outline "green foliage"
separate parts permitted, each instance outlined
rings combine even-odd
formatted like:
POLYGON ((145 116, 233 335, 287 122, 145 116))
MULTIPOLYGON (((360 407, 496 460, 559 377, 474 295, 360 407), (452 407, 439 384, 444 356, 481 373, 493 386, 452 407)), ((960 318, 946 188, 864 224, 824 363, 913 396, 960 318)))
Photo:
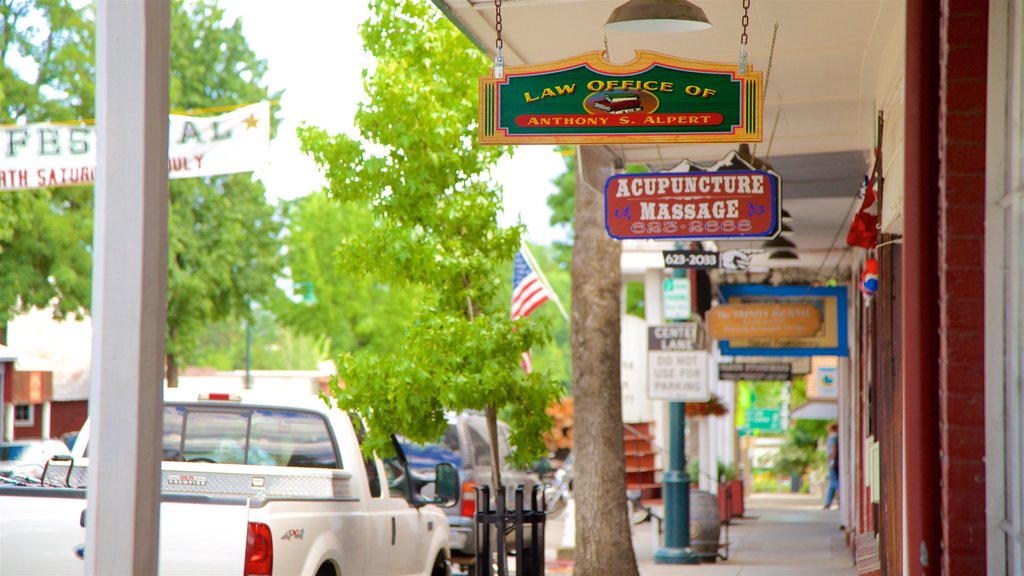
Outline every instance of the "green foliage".
POLYGON ((776 473, 792 476, 801 476, 814 461, 818 438, 807 431, 800 428, 792 428, 786 431, 785 442, 780 446, 779 451, 774 460, 772 468, 776 473))
POLYGON ((421 302, 424 290, 409 286, 391 286, 378 282, 368 275, 346 274, 336 266, 336 244, 332 239, 352 237, 374 219, 368 206, 355 202, 339 204, 330 200, 323 194, 312 194, 286 203, 283 208, 288 230, 286 263, 298 291, 292 299, 281 297, 274 305, 274 310, 282 323, 324 342, 332 358, 346 351, 367 350, 374 353, 393 352, 402 333, 421 302))
MULTIPOLYGON (((27 310, 53 305, 55 316, 62 318, 70 312, 83 317, 90 303, 91 281, 91 259, 87 251, 92 239, 92 201, 90 188, 75 187, 62 189, 6 192, 0 195, 0 279, 0 326, 27 310)), ((0 0, 0 124, 93 118, 95 88, 93 12, 91 5, 78 10, 62 0, 0 0)))
MULTIPOLYGON (((275 291, 274 277, 280 269, 280 223, 264 196, 264 188, 248 174, 170 181, 167 363, 172 367, 191 354, 208 322, 249 315, 250 302, 266 302, 275 291)), ((92 4, 77 9, 66 0, 2 0, 0 11, 3 27, 0 37, 0 118, 1 122, 85 119, 94 117, 95 83, 95 22, 92 4), (17 58, 23 63, 15 70, 10 63, 17 58)), ((0 323, 28 309, 54 304, 57 317, 72 312, 83 315, 89 304, 91 287, 92 187, 3 193, 0 201, 0 273, 5 280, 0 290, 0 323)), ((253 53, 242 36, 240 23, 223 25, 223 11, 209 0, 174 0, 171 10, 170 75, 172 111, 248 103, 276 97, 261 85, 267 64, 253 53)))
POLYGON ((569 264, 572 259, 572 235, 574 231, 576 168, 575 146, 557 146, 555 150, 562 154, 566 167, 565 171, 556 177, 553 182, 556 187, 556 192, 548 196, 546 203, 553 212, 549 222, 553 226, 565 226, 570 237, 568 243, 555 242, 554 247, 558 253, 561 260, 569 264))
POLYGON ((642 318, 646 318, 645 305, 645 291, 643 282, 626 282, 626 313, 642 318))
MULTIPOLYGON (((230 318, 248 318, 252 302, 267 304, 276 293, 274 281, 283 266, 280 236, 282 224, 265 198, 264 185, 253 180, 249 173, 208 178, 170 181, 171 210, 169 217, 168 337, 167 350, 169 364, 188 359, 195 349, 199 338, 209 323, 230 318)), ((243 36, 240 22, 225 24, 223 11, 211 0, 190 1, 176 0, 172 4, 171 22, 170 101, 172 110, 199 109, 261 101, 278 96, 261 85, 267 62, 256 57, 243 36)), ((277 124, 272 117, 272 130, 277 124)))
POLYGON ((351 236, 338 236, 339 271, 353 277, 371 276, 379 286, 421 289, 423 298, 391 354, 359 351, 342 355, 332 395, 341 409, 360 411, 371 429, 363 449, 390 453, 390 434, 397 431, 417 442, 433 442, 445 428, 445 411, 501 409, 512 431, 513 462, 523 466, 545 453, 541 436, 551 425, 544 408, 561 393, 557 382, 539 371, 526 376, 519 366, 520 354, 542 341, 545 333, 532 321, 509 319, 509 302, 499 297, 520 239, 520 229, 499 229, 496 218, 501 195, 485 175, 504 150, 478 147, 475 141, 476 98, 473 77, 487 69, 486 59, 427 1, 374 0, 370 19, 360 28, 366 49, 376 59, 376 68, 363 74, 368 99, 355 116, 363 141, 309 127, 299 131, 303 146, 324 170, 332 200, 371 208, 372 220, 351 236))
POLYGON ((170 359, 186 358, 195 350, 198 339, 210 322, 249 315, 250 302, 267 302, 275 291, 274 276, 282 268, 279 237, 281 224, 274 216, 274 209, 266 201, 261 184, 253 183, 247 174, 205 179, 185 179, 171 183, 171 209, 169 215, 169 243, 170 251, 167 316, 168 320, 167 354, 170 359))
MULTIPOLYGON (((266 310, 254 309, 252 315, 251 338, 251 369, 256 370, 283 370, 290 369, 317 370, 319 362, 327 357, 317 346, 314 337, 297 333, 290 328, 280 326, 273 314, 266 310)), ((212 368, 222 371, 236 370, 245 367, 247 321, 231 318, 208 325, 198 339, 196 349, 191 361, 192 365, 212 368)))
POLYGON ((731 481, 736 479, 736 469, 733 465, 718 461, 716 464, 716 468, 717 482, 720 484, 726 482, 731 481))
POLYGON ((692 484, 696 484, 699 480, 700 470, 699 461, 696 457, 688 461, 686 465, 686 472, 689 477, 692 484))

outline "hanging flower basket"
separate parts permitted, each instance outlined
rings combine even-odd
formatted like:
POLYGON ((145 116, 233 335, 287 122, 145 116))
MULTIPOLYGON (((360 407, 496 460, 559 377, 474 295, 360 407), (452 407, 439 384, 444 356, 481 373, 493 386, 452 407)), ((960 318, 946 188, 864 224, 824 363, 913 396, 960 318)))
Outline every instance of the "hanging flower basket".
POLYGON ((718 416, 725 415, 728 411, 727 407, 723 404, 720 399, 716 394, 712 393, 708 401, 704 402, 687 402, 685 410, 687 416, 718 416))

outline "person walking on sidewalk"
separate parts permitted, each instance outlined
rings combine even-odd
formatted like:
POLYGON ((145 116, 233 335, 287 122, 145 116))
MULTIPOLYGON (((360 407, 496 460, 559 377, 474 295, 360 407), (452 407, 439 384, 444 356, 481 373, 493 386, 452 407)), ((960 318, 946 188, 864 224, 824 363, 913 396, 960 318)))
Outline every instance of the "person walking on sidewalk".
POLYGON ((835 423, 831 423, 828 428, 829 433, 827 437, 825 446, 826 450, 828 467, 828 486, 824 505, 823 509, 830 509, 833 501, 839 490, 839 464, 838 425, 835 423))

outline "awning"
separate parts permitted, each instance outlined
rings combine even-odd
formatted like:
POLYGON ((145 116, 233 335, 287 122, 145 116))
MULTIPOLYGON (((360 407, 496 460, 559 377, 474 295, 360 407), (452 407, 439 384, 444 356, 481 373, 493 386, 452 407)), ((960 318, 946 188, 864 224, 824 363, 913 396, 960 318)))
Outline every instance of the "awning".
POLYGON ((0 362, 12 362, 18 359, 18 354, 13 350, 3 345, 0 345, 0 362))
POLYGON ((796 419, 821 420, 836 420, 838 416, 838 408, 837 403, 833 401, 815 400, 808 400, 807 402, 794 410, 791 415, 791 418, 796 419))

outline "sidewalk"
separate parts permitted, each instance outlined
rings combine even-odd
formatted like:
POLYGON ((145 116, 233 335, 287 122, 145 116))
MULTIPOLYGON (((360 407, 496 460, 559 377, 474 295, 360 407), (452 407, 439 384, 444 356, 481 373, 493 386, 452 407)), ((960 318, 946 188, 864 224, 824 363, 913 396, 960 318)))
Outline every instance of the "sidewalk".
MULTIPOLYGON (((745 518, 735 518, 729 528, 729 559, 712 564, 690 565, 673 565, 655 564, 653 558, 656 547, 653 524, 646 523, 633 527, 633 543, 641 576, 856 576, 856 571, 840 530, 840 516, 837 510, 822 510, 820 497, 785 494, 756 494, 747 497, 745 518)), ((546 538, 547 574, 571 574, 571 563, 555 561, 563 535, 564 519, 548 521, 546 538)))

